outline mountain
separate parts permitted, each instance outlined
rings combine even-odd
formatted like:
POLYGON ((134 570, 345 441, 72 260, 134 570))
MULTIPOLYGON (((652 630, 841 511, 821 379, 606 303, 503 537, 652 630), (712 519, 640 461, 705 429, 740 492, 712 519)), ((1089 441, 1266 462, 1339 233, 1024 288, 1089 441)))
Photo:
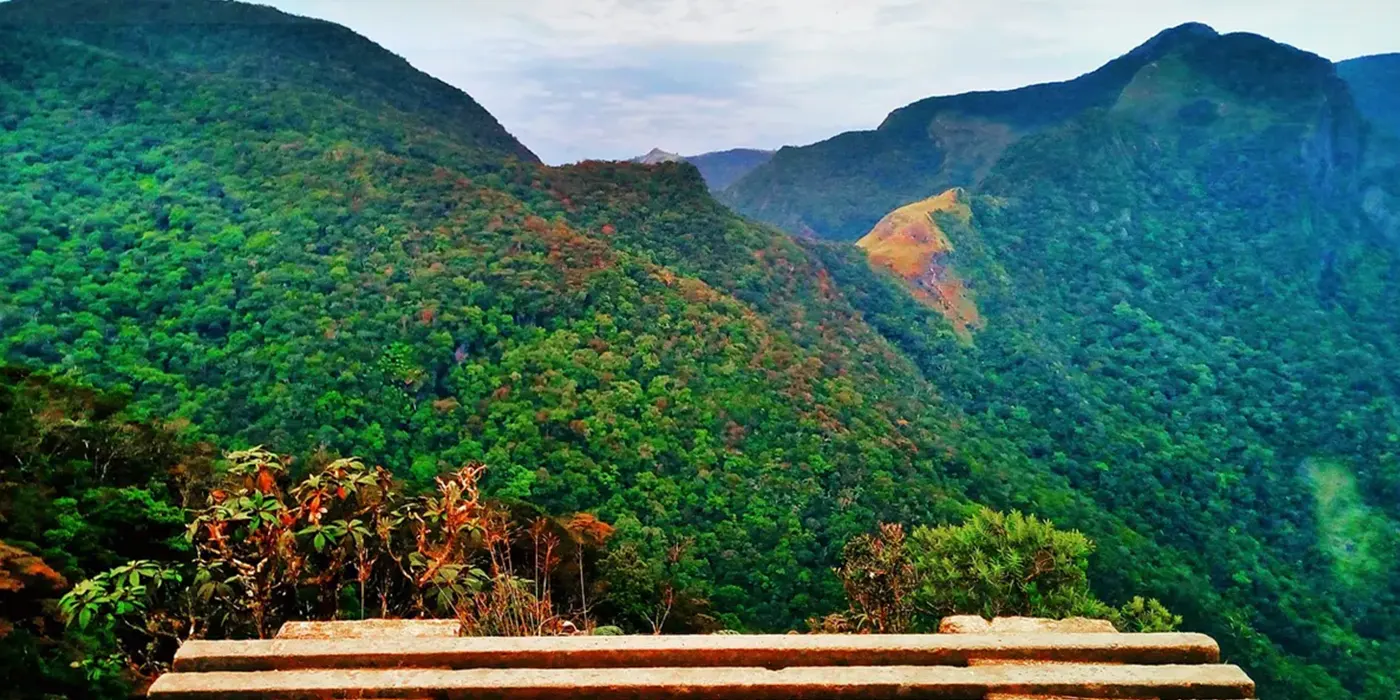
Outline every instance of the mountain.
POLYGON ((236 76, 271 90, 314 82, 348 100, 373 109, 388 107, 412 119, 434 121, 439 129, 481 147, 536 163, 539 159, 509 134, 497 120, 466 94, 409 66, 407 62, 339 25, 285 14, 268 7, 231 2, 179 2, 175 0, 99 3, 88 0, 11 0, 0 13, 0 24, 16 28, 62 28, 63 35, 95 46, 133 46, 147 40, 150 44, 139 52, 141 60, 187 71, 208 71, 236 76))
POLYGON ((134 416, 190 422, 192 435, 228 448, 263 444, 302 454, 321 447, 384 464, 421 487, 446 468, 479 459, 492 465, 490 488, 499 496, 595 512, 640 537, 660 530, 695 539, 694 569, 718 612, 735 625, 787 629, 841 597, 827 566, 845 538, 885 521, 956 514, 966 501, 939 477, 945 460, 936 392, 829 286, 815 258, 778 232, 747 224, 713 200, 692 166, 590 163, 545 169, 486 117, 468 123, 441 120, 445 109, 472 115, 468 96, 424 98, 391 86, 437 85, 394 56, 342 29, 258 7, 212 0, 16 1, 0 5, 0 103, 6 105, 0 152, 0 329, 0 357, 133 397, 134 416))
MULTIPOLYGON (((716 625, 755 631, 785 631, 840 607, 843 591, 831 570, 845 541, 884 522, 953 523, 982 505, 1033 512, 1094 537, 1094 592, 1113 605, 1150 593, 1210 634, 1273 695, 1304 698, 1393 697, 1400 631, 1395 564, 1399 494, 1395 247, 1389 235, 1394 155, 1371 139, 1330 63, 1258 37, 1179 29, 1088 78, 1014 97, 947 98, 1016 132, 964 192, 932 188, 869 210, 866 248, 789 236, 737 216, 713 199, 695 166, 592 162, 545 168, 474 102, 347 30, 263 8, 212 0, 12 0, 0 12, 0 358, 132 398, 128 413, 228 449, 264 444, 292 454, 358 454, 421 489, 446 469, 480 459, 491 495, 558 513, 587 511, 618 527, 615 537, 661 559, 707 601, 716 625), (868 264, 883 257, 907 277, 868 264)), ((50 538, 83 547, 85 532, 65 529, 107 503, 86 497, 69 504, 50 538)), ((46 411, 25 420, 67 425, 82 416, 46 411)), ((787 148, 736 185, 779 167, 787 148)), ((0 541, 18 527, 0 520, 0 541)))
POLYGON ((655 165, 664 163, 685 162, 686 159, 678 154, 668 152, 657 148, 655 148, 645 155, 630 159, 629 162, 647 165, 655 165))
POLYGON ((1112 103, 1141 68, 1174 50, 1214 36, 1215 32, 1205 25, 1189 24, 1165 31, 1126 55, 1093 72, 1070 81, 1032 86, 1005 92, 978 92, 922 100, 892 112, 876 130, 844 133, 811 146, 782 148, 770 161, 739 180, 722 194, 722 199, 742 214, 806 235, 836 240, 855 240, 870 230, 887 211, 952 187, 976 185, 1011 144, 1031 134, 1063 122, 1093 108, 1102 108, 1112 103))
MULTIPOLYGON (((1188 41, 1171 40, 1139 51, 1154 56, 1092 108, 1049 115, 1008 143, 964 191, 917 190, 946 176, 945 164, 888 189, 916 193, 912 204, 862 201, 862 219, 874 222, 857 246, 808 241, 866 318, 911 358, 948 401, 979 423, 973 433, 1011 439, 1014 453, 1049 469, 1143 534, 1193 557, 1192 571, 1210 582, 1225 648, 1251 648, 1271 661, 1248 661, 1252 673, 1286 697, 1387 697, 1398 681, 1371 650, 1394 649, 1400 634, 1397 546, 1400 542, 1400 472, 1392 443, 1400 433, 1400 333, 1396 199, 1400 179, 1395 142, 1373 135, 1344 81, 1326 59, 1252 35, 1193 32, 1188 41)), ((856 177, 804 192, 805 202, 838 197, 856 177)), ((1195 606, 1168 593, 1180 583, 1141 584, 1184 610, 1195 606)), ((779 156, 730 191, 742 191, 783 164, 779 156)), ((792 155, 818 157, 820 146, 792 155)))
POLYGON ((871 265, 887 268, 909 284, 914 296, 940 310, 947 320, 962 334, 980 325, 981 320, 969 290, 947 262, 954 248, 938 221, 939 214, 953 216, 967 223, 971 216, 964 191, 954 188, 934 197, 899 208, 885 217, 855 245, 864 250, 871 265))
POLYGON ((713 152, 685 157, 686 161, 697 167, 711 190, 717 192, 725 189, 751 171, 769 161, 775 153, 774 151, 751 149, 733 149, 725 151, 713 152))
POLYGON ((1347 81, 1361 111, 1374 123, 1394 136, 1400 136, 1400 53, 1362 57, 1337 63, 1338 74, 1347 81))
POLYGON ((769 160, 775 152, 752 149, 734 149, 691 156, 683 156, 658 149, 654 149, 648 154, 631 159, 629 162, 651 165, 674 162, 687 162, 697 167, 710 190, 717 192, 724 189, 741 177, 769 160))

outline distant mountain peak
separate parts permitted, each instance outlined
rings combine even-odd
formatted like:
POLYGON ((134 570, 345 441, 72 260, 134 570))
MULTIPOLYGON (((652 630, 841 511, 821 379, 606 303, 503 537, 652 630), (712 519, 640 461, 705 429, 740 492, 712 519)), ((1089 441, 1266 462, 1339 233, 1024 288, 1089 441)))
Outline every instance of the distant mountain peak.
POLYGON ((683 162, 687 159, 676 153, 665 151, 659 148, 654 148, 645 155, 631 159, 632 162, 649 165, 676 162, 683 162))
POLYGON ((1189 22, 1161 31, 1146 42, 1127 54, 1133 56, 1164 51, 1169 51, 1179 44, 1199 39, 1219 36, 1218 32, 1212 27, 1206 24, 1197 22, 1189 22))
POLYGON ((413 67, 407 60, 346 27, 322 20, 296 16, 268 6, 223 0, 11 0, 0 3, 0 31, 18 31, 21 35, 77 42, 121 55, 151 68, 203 76, 233 75, 291 85, 374 110, 387 105, 420 121, 425 128, 443 132, 483 149, 537 164, 539 158, 505 129, 497 119, 465 92, 413 67))
POLYGON ((710 189, 717 192, 726 188, 754 169, 767 162, 776 151, 741 148, 685 156, 654 147, 648 154, 630 159, 629 162, 647 165, 654 165, 666 163, 689 163, 698 169, 710 189))

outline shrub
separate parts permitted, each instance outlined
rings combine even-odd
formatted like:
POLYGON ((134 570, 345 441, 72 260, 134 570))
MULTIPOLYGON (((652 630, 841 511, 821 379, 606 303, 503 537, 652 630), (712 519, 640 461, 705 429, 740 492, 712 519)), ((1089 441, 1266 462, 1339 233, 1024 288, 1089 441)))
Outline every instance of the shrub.
POLYGON ((1094 544, 1079 532, 1058 530, 1049 522, 1015 512, 1007 515, 983 508, 961 526, 923 527, 914 530, 909 553, 919 581, 913 598, 921 613, 937 618, 948 615, 975 614, 988 618, 1003 616, 1022 616, 1056 618, 1075 616, 1105 617, 1108 609, 1091 594, 1087 574, 1088 559, 1094 544))
POLYGON ((942 617, 953 615, 977 615, 982 617, 1021 616, 1057 619, 1078 616, 1110 620, 1122 632, 1164 632, 1176 629, 1183 621, 1155 599, 1134 598, 1119 609, 1101 602, 1091 591, 1087 571, 1094 543, 1079 532, 1059 530, 1052 523, 1016 512, 1007 515, 983 508, 960 526, 919 527, 906 539, 902 526, 883 524, 877 534, 853 537, 844 548, 842 563, 835 571, 846 592, 850 610, 807 620, 812 633, 889 633, 936 629, 942 617))
MULTIPOLYGON (((913 623, 916 573, 905 544, 906 538, 903 527, 896 524, 883 524, 876 535, 863 535, 852 538, 843 548, 843 564, 835 571, 845 591, 851 607, 845 621, 855 632, 898 633, 910 631, 913 623)), ((830 620, 822 627, 830 627, 837 622, 830 620)), ((839 631, 840 625, 836 623, 834 631, 839 631)))

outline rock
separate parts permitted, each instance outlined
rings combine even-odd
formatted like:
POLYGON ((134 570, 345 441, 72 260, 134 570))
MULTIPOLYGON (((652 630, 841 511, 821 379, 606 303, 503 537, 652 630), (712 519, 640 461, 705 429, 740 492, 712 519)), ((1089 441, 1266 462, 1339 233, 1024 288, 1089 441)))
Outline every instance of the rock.
POLYGON ((1059 620, 1024 617, 1001 617, 993 619, 986 632, 996 634, 1035 633, 1116 633, 1117 631, 1109 621, 1078 617, 1059 620))
POLYGON ((163 676, 149 690, 151 700, 211 700, 215 698, 503 698, 515 700, 563 700, 587 697, 669 699, 742 697, 751 700, 788 700, 792 698, 983 698, 989 695, 1049 697, 1065 693, 1086 697, 1113 698, 1253 698, 1255 684, 1236 666, 1150 666, 1065 664, 1054 666, 957 667, 953 666, 821 667, 768 669, 760 667, 498 668, 443 669, 433 668, 309 669, 276 672, 170 673, 163 676))
POLYGON ((945 617, 941 620, 938 629, 939 633, 956 634, 976 634, 987 633, 990 625, 988 621, 978 616, 967 615, 945 617))
POLYGON ((361 620, 286 622, 276 636, 280 639, 361 639, 396 638, 448 638, 460 636, 461 624, 456 620, 365 619, 361 620))
POLYGON ((1008 694, 993 693, 985 696, 984 700, 1086 700, 1085 698, 1079 697, 1038 695, 1008 694))

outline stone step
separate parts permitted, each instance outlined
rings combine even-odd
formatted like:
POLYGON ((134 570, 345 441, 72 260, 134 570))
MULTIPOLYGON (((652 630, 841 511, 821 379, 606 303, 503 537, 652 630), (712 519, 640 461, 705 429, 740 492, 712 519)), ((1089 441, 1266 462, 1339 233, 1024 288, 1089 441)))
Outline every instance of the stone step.
POLYGON ((967 667, 811 667, 774 670, 751 668, 540 669, 483 669, 461 670, 413 669, 283 671, 235 673, 171 673, 160 678, 148 692, 152 700, 304 700, 308 698, 430 698, 446 700, 490 698, 544 700, 585 697, 606 700, 657 698, 773 700, 795 698, 822 700, 827 698, 981 700, 989 693, 1061 696, 1084 698, 1236 699, 1253 697, 1253 682, 1236 666, 1020 665, 967 667))
POLYGON ((313 669, 432 668, 552 668, 755 667, 772 669, 795 666, 952 666, 1021 661, 1073 663, 1164 664, 1206 664, 1219 662, 1219 647, 1209 636, 1190 633, 1141 634, 1089 634, 921 635, 719 635, 593 637, 389 637, 378 639, 281 639, 250 641, 188 641, 178 650, 173 667, 176 672, 257 671, 313 669))
POLYGON ((279 639, 372 639, 388 637, 458 637, 461 625, 457 620, 428 619, 414 620, 398 619, 356 620, 297 622, 285 622, 275 637, 279 639))

